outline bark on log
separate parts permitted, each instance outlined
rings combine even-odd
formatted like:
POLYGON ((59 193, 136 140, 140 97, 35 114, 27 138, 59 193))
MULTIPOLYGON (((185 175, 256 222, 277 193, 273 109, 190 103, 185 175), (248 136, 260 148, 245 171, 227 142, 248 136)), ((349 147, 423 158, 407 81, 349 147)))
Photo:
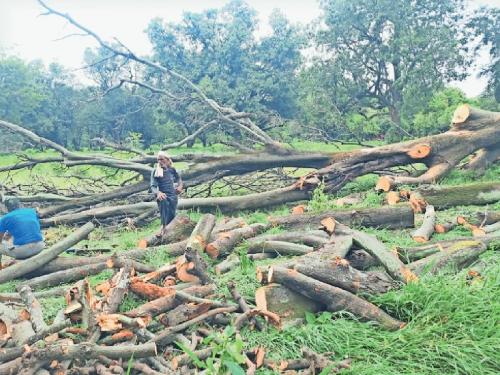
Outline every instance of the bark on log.
POLYGON ((337 227, 345 233, 352 235, 354 243, 356 244, 365 250, 382 264, 386 271, 394 279, 406 283, 416 280, 417 278, 398 257, 398 256, 385 247, 386 246, 375 237, 371 235, 355 230, 353 230, 341 224, 340 223, 337 227))
POLYGON ((75 231, 64 239, 51 247, 32 257, 27 260, 17 263, 7 268, 0 270, 0 284, 22 276, 40 267, 54 259, 60 254, 83 239, 87 237, 90 232, 94 229, 94 225, 90 222, 75 231))
POLYGON ((399 321, 393 318, 379 308, 347 291, 327 284, 301 274, 297 271, 278 267, 272 267, 269 273, 269 281, 279 283, 288 287, 310 298, 325 304, 327 309, 334 312, 344 310, 353 314, 361 319, 378 322, 381 326, 389 330, 396 330, 404 327, 405 323, 399 321))
POLYGON ((234 254, 230 254, 227 258, 215 266, 214 269, 215 273, 218 275, 225 273, 236 267, 240 264, 240 258, 238 255, 234 254))
POLYGON ((33 278, 23 282, 21 285, 25 285, 30 287, 33 289, 39 289, 51 287, 80 280, 88 276, 95 275, 100 273, 107 268, 107 264, 104 262, 95 264, 91 264, 64 270, 33 278))
POLYGON ((427 205, 425 214, 423 219, 423 223, 421 225, 417 230, 413 232, 412 237, 415 241, 421 243, 428 242, 434 232, 436 217, 434 206, 430 205, 427 205))
POLYGON ((280 284, 268 284, 257 289, 255 293, 255 300, 257 308, 264 311, 271 311, 279 316, 284 325, 297 319, 301 319, 305 318, 305 313, 308 312, 315 313, 324 310, 324 305, 321 303, 307 297, 280 284))
POLYGON ((476 219, 473 223, 479 226, 480 226, 492 224, 497 222, 500 221, 500 211, 489 211, 489 210, 484 212, 480 212, 476 214, 476 219))
POLYGON ((192 232, 188 240, 186 245, 186 249, 199 252, 200 253, 204 251, 216 222, 215 216, 211 214, 204 214, 199 220, 192 232))
POLYGON ((455 222, 444 222, 446 223, 441 223, 435 224, 434 231, 437 233, 446 233, 452 230, 456 227, 457 223, 455 222))
POLYGON ((159 237, 155 235, 148 238, 140 240, 138 247, 140 248, 144 248, 166 244, 173 242, 178 242, 187 239, 193 230, 196 225, 189 217, 185 215, 179 214, 167 225, 166 230, 166 235, 159 237))
MULTIPOLYGON (((35 297, 39 299, 44 298, 57 297, 64 296, 66 292, 67 288, 65 287, 58 288, 53 288, 51 289, 33 293, 35 297)), ((22 302, 21 296, 17 293, 0 293, 0 302, 22 302)))
POLYGON ((247 251, 251 254, 256 253, 276 253, 283 256, 291 255, 298 256, 303 255, 314 251, 314 248, 309 246, 287 242, 281 241, 266 241, 262 242, 257 242, 250 244, 247 251))
POLYGON ((363 271, 367 270, 372 267, 381 264, 374 257, 364 250, 360 249, 353 249, 346 255, 346 259, 351 266, 359 270, 363 271))
MULTIPOLYGON (((203 259, 198 251, 191 249, 187 248, 184 254, 185 259, 188 264, 193 264, 193 267, 189 267, 186 269, 188 273, 194 276, 199 279, 202 284, 207 284, 212 283, 212 280, 208 273, 208 266, 204 259, 203 259)), ((188 281, 187 279, 183 281, 188 281)))
POLYGON ((106 296, 105 300, 103 301, 102 308, 103 313, 107 314, 111 314, 115 313, 118 309, 124 298, 129 288, 132 271, 132 267, 130 263, 125 263, 125 266, 118 271, 113 277, 110 282, 110 286, 111 288, 106 296))
POLYGON ((219 233, 216 240, 208 244, 206 248, 206 251, 209 256, 214 259, 220 256, 224 256, 233 250, 234 246, 244 239, 252 237, 265 230, 268 226, 264 224, 257 223, 245 227, 226 232, 219 233))
POLYGON ((336 287, 341 288, 354 294, 362 293, 363 294, 381 294, 397 287, 397 284, 383 272, 363 272, 355 269, 346 262, 338 261, 332 261, 326 262, 318 258, 309 258, 304 257, 302 261, 296 263, 293 268, 302 274, 336 287))
MULTIPOLYGON (((172 367, 175 370, 182 366, 191 364, 193 360, 192 355, 187 354, 183 354, 174 357, 171 359, 172 367)), ((197 358, 202 361, 208 358, 212 353, 212 348, 208 347, 210 348, 206 348, 198 350, 193 351, 193 355, 197 358)))
POLYGON ((490 147, 478 150, 474 156, 464 167, 465 169, 474 171, 478 174, 482 174, 492 165, 500 160, 500 143, 498 143, 490 147))
POLYGON ((467 240, 456 242, 456 243, 445 250, 409 264, 409 267, 415 274, 420 275, 426 273, 435 274, 441 271, 460 270, 470 265, 476 261, 482 253, 486 251, 488 247, 482 241, 467 240))
POLYGON ((270 218, 271 225, 287 228, 307 227, 316 228, 321 228, 320 221, 331 216, 338 222, 348 225, 352 225, 368 227, 381 227, 389 229, 398 229, 414 227, 414 213, 408 205, 397 206, 374 208, 351 210, 340 210, 330 211, 320 214, 311 214, 291 215, 280 217, 270 218))
POLYGON ((31 288, 28 286, 22 286, 19 290, 19 294, 20 294, 24 304, 29 312, 31 322, 35 333, 39 333, 48 327, 43 318, 42 308, 39 302, 35 297, 32 292, 31 288))
MULTIPOLYGON (((136 308, 125 313, 127 316, 134 317, 154 317, 179 305, 180 300, 177 296, 177 294, 174 290, 175 293, 167 295, 146 303, 136 308)), ((215 285, 206 285, 202 286, 196 286, 183 289, 184 293, 190 294, 197 297, 203 297, 212 294, 215 289, 215 285)))
POLYGON ((205 313, 210 309, 212 305, 207 303, 196 304, 194 303, 184 303, 167 312, 162 316, 160 318, 160 322, 164 325, 168 327, 175 326, 184 322, 192 319, 205 313))
POLYGON ((248 240, 248 244, 252 244, 265 241, 282 241, 294 243, 298 243, 313 247, 317 249, 321 247, 327 243, 329 238, 325 231, 317 230, 318 231, 287 232, 275 234, 266 234, 255 237, 248 240))
POLYGON ((483 182, 479 183, 451 186, 432 185, 421 187, 414 192, 418 193, 428 204, 432 205, 437 209, 445 209, 451 207, 465 205, 482 205, 494 203, 500 201, 500 182, 483 182))

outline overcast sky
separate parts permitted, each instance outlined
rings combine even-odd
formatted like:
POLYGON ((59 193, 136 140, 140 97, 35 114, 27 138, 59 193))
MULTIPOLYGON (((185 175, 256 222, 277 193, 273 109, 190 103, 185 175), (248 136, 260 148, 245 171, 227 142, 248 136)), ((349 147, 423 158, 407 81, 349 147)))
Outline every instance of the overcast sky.
MULTIPOLYGON (((152 18, 159 17, 167 21, 179 21, 184 11, 201 11, 208 8, 217 8, 223 6, 228 0, 57 0, 48 0, 47 3, 56 9, 70 14, 78 21, 96 32, 104 38, 117 38, 135 52, 139 54, 147 54, 152 50, 144 30, 152 18)), ((41 59, 47 63, 56 61, 70 68, 79 68, 82 64, 83 51, 87 47, 97 45, 88 37, 74 37, 58 40, 76 30, 61 18, 56 16, 40 16, 42 9, 36 0, 0 0, 0 52, 16 55, 26 60, 41 59)), ((317 0, 246 0, 257 11, 260 21, 260 33, 265 34, 269 29, 267 21, 272 10, 279 7, 291 22, 307 23, 319 16, 320 12, 317 0)), ((466 81, 456 84, 470 96, 476 96, 484 89, 485 81, 473 76, 466 81)), ((473 0, 474 5, 483 4, 500 7, 500 0, 473 0)))

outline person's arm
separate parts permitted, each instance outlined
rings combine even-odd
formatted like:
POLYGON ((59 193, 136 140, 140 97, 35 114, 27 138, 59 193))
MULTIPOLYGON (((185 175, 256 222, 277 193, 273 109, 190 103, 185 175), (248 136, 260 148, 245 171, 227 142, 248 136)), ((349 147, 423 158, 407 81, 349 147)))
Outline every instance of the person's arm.
POLYGON ((176 191, 178 195, 179 194, 183 191, 183 182, 181 177, 175 169, 174 170, 174 182, 177 183, 176 191))

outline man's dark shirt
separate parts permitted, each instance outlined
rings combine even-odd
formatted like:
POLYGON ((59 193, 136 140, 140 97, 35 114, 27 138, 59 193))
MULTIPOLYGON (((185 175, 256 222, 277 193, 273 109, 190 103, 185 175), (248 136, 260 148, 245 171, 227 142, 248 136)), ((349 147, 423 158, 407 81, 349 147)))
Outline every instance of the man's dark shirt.
POLYGON ((177 195, 174 184, 179 182, 180 178, 175 168, 163 168, 163 177, 154 177, 154 169, 151 175, 150 186, 153 193, 155 194, 159 191, 165 193, 168 199, 176 199, 177 195))

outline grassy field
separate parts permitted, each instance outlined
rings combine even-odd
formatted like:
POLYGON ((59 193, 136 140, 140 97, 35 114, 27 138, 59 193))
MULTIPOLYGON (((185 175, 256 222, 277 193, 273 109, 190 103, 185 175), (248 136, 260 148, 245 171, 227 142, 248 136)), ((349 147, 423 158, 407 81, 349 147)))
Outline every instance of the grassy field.
MULTIPOLYGON (((410 284, 400 289, 372 299, 373 302, 397 318, 409 324, 398 332, 387 332, 372 324, 360 322, 345 313, 334 314, 324 313, 308 317, 303 325, 289 327, 281 331, 271 328, 263 332, 244 330, 242 334, 244 346, 248 348, 263 346, 271 359, 299 358, 301 347, 306 346, 318 352, 335 352, 335 359, 353 358, 352 367, 342 374, 370 375, 393 374, 498 374, 500 370, 500 263, 498 252, 491 249, 481 257, 487 262, 488 266, 481 278, 468 281, 466 269, 454 275, 426 276, 417 283, 410 284)), ((111 233, 104 228, 100 228, 93 232, 86 243, 93 248, 112 248, 118 251, 134 248, 139 239, 156 231, 159 225, 158 220, 139 230, 122 229, 111 233)), ((364 192, 364 199, 357 207, 372 207, 381 205, 383 198, 372 190, 377 176, 365 176, 349 184, 333 197, 318 192, 308 204, 311 210, 318 211, 336 207, 335 198, 353 192, 364 192)), ((234 280, 242 294, 249 300, 253 301, 255 289, 259 286, 255 279, 255 267, 270 261, 248 262, 220 277, 213 275, 221 295, 228 296, 227 281, 234 280)), ((500 179, 500 166, 492 167, 482 178, 470 173, 455 171, 440 183, 448 185, 477 181, 492 181, 500 179)), ((395 246, 415 245, 410 236, 411 229, 394 231, 373 229, 365 230, 376 235, 391 248, 395 246)), ((250 222, 265 222, 269 215, 280 215, 289 212, 289 207, 283 206, 269 211, 245 212, 240 215, 250 222)), ((455 218, 457 214, 468 215, 480 211, 484 211, 485 207, 464 206, 438 212, 439 221, 455 218)), ((47 321, 51 320, 59 309, 64 306, 64 298, 42 299, 47 321)), ((431 241, 470 235, 468 231, 458 227, 448 233, 435 235, 431 241)), ((158 266, 172 260, 163 251, 158 251, 155 255, 147 259, 147 263, 158 266)), ((55 240, 69 232, 69 228, 49 229, 46 235, 49 240, 55 240)), ((120 308, 125 311, 143 302, 129 294, 120 308)), ((45 165, 34 171, 47 176, 59 171, 54 165, 45 165)), ((95 285, 111 276, 108 270, 89 279, 95 285)), ((15 283, 0 284, 0 291, 14 291, 15 283)), ((11 163, 16 160, 9 156, 1 156, 0 166, 11 163)), ((12 176, 13 181, 22 181, 28 177, 22 173, 12 176)), ((241 244, 235 251, 245 255, 245 244, 241 244)), ((190 214, 195 220, 201 215, 193 210, 190 214)), ((259 370, 257 374, 272 374, 271 370, 259 370)), ((500 210, 498 201, 488 209, 500 210)), ((226 152, 225 149, 214 149, 210 152, 226 152)), ((103 173, 101 168, 88 173, 103 173)), ((0 175, 0 180, 6 175, 0 175)), ((317 145, 318 150, 323 146, 317 145)))

